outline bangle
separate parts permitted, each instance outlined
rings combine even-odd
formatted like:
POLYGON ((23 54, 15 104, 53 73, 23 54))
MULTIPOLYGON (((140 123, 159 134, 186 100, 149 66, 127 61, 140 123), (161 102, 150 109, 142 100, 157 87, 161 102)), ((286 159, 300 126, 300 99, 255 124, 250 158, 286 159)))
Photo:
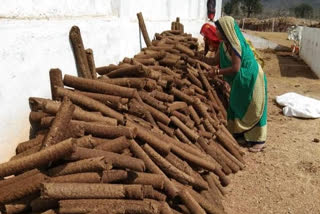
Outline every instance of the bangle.
POLYGON ((218 75, 219 75, 220 71, 218 67, 215 71, 215 74, 218 75))

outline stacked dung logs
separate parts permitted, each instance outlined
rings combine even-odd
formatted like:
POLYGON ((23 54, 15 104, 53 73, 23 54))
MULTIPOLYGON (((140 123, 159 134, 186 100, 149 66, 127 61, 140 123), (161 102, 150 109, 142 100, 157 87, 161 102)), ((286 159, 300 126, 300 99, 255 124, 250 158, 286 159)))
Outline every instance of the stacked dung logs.
POLYGON ((60 213, 64 214, 83 213, 171 213, 205 213, 216 214, 225 213, 221 200, 225 192, 223 188, 229 184, 228 174, 236 172, 244 168, 243 154, 232 135, 226 130, 226 102, 219 98, 228 95, 222 79, 208 80, 205 74, 209 66, 195 58, 197 40, 190 35, 176 30, 169 30, 157 35, 150 45, 132 58, 126 58, 119 64, 90 69, 84 50, 80 33, 77 27, 72 27, 77 37, 72 43, 81 77, 63 75, 59 69, 55 69, 50 72, 52 95, 54 100, 32 97, 29 100, 31 110, 30 119, 34 137, 17 145, 16 154, 10 161, 0 164, 0 208, 7 213, 60 213), (100 75, 95 79, 95 72, 100 75))
POLYGON ((181 18, 177 17, 175 22, 172 22, 171 25, 171 30, 175 30, 174 31, 176 30, 182 32, 180 33, 184 33, 184 26, 181 22, 180 24, 180 19, 181 18))

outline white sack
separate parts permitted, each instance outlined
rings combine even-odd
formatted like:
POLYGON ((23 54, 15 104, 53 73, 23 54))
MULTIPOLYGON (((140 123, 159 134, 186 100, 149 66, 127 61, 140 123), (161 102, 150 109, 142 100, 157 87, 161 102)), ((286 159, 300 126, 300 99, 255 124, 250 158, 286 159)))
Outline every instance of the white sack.
POLYGON ((283 110, 283 114, 286 116, 291 116, 303 118, 320 118, 320 101, 315 99, 300 95, 296 93, 292 92, 290 92, 276 97, 276 101, 279 105, 284 106, 283 110))

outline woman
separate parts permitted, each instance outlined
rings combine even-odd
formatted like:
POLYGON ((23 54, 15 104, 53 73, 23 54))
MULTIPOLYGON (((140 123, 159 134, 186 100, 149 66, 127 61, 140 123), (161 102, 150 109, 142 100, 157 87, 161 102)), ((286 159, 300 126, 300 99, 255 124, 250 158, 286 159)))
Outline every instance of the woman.
POLYGON ((208 23, 205 23, 201 28, 200 34, 204 37, 205 48, 204 53, 205 57, 207 55, 208 51, 215 52, 219 49, 220 41, 217 36, 216 33, 216 28, 212 25, 208 23))
POLYGON ((214 20, 214 18, 216 11, 216 0, 207 0, 207 15, 209 20, 212 21, 214 20))
POLYGON ((224 16, 215 22, 217 29, 217 37, 222 40, 216 55, 214 58, 205 60, 212 65, 220 65, 220 69, 217 67, 209 72, 209 76, 223 75, 225 79, 231 86, 229 107, 227 111, 228 115, 228 129, 235 137, 244 135, 243 136, 246 141, 251 147, 248 151, 257 152, 263 150, 267 135, 267 82, 266 77, 261 67, 257 61, 252 50, 241 32, 239 27, 233 18, 229 16, 224 16))

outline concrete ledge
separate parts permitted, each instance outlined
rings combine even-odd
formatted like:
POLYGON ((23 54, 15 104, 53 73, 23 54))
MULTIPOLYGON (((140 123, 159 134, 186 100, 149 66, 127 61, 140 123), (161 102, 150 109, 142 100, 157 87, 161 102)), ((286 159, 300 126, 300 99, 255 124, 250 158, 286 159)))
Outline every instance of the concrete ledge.
POLYGON ((278 44, 273 42, 262 38, 257 36, 252 35, 247 33, 243 33, 246 39, 250 40, 255 48, 258 49, 275 49, 280 45, 278 44))

